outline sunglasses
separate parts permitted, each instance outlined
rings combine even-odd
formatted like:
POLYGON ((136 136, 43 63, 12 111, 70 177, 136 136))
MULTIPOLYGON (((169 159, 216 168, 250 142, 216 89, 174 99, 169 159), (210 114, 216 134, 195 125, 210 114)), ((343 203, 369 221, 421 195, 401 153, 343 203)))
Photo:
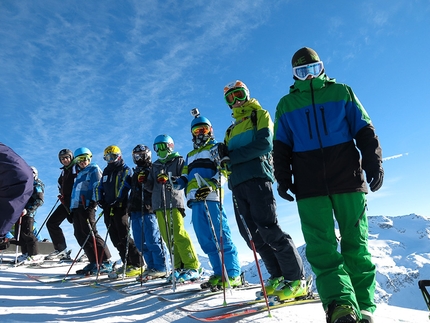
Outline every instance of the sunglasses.
POLYGON ((71 156, 69 155, 64 156, 60 157, 60 159, 61 161, 69 159, 71 159, 71 156))
POLYGON ((192 128, 191 131, 194 136, 203 135, 207 135, 211 132, 211 128, 209 125, 203 124, 199 124, 201 125, 197 125, 192 128))
POLYGON ((245 90, 242 88, 238 88, 234 90, 230 92, 229 92, 225 95, 225 99, 228 105, 233 105, 237 100, 242 101, 246 100, 247 97, 246 94, 245 90))
POLYGON ((316 77, 320 75, 324 67, 323 62, 319 61, 321 62, 317 62, 306 65, 298 66, 293 68, 293 75, 299 79, 302 80, 306 80, 307 77, 310 76, 316 77))

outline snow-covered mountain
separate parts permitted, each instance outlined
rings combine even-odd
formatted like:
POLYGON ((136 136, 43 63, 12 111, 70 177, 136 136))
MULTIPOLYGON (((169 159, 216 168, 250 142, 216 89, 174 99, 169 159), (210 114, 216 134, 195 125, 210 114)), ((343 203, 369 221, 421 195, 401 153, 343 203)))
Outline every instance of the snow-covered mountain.
MULTIPOLYGON (((368 217, 369 225, 369 248, 377 269, 377 285, 375 299, 378 304, 384 303, 390 305, 414 309, 428 310, 418 287, 418 280, 430 279, 430 219, 414 214, 409 215, 392 217, 386 216, 374 216, 368 217)), ((248 281, 255 283, 260 282, 255 263, 249 263, 242 268, 248 281)), ((307 275, 313 274, 305 255, 305 245, 298 248, 303 259, 307 275)), ((259 262, 264 278, 269 276, 261 259, 259 262)))

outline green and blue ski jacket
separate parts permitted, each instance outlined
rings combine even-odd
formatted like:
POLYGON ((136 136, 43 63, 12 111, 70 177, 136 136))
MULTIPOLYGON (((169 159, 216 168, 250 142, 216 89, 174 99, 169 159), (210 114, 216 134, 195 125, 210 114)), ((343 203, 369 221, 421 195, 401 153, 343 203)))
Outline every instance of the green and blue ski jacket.
POLYGON ((275 176, 278 182, 290 188, 298 199, 326 195, 361 191, 367 193, 367 188, 362 171, 377 170, 382 162, 382 151, 370 119, 367 113, 351 88, 344 84, 336 83, 335 79, 330 79, 323 73, 317 78, 302 81, 296 80, 289 93, 281 99, 277 105, 274 130, 274 156, 275 176), (291 186, 293 177, 295 182, 291 186))

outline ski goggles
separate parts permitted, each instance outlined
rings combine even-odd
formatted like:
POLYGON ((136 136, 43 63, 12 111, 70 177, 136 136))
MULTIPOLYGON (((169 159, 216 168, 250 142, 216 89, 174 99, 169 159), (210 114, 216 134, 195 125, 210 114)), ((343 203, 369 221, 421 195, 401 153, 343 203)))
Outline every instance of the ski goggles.
POLYGON ((305 80, 308 76, 312 76, 315 77, 319 76, 324 68, 323 63, 322 61, 318 62, 312 63, 311 64, 294 67, 293 68, 293 75, 299 79, 301 80, 305 80))
POLYGON ((155 143, 153 146, 155 152, 161 151, 168 150, 172 151, 173 149, 173 145, 170 143, 160 142, 162 143, 155 143))
POLYGON ((228 105, 233 105, 237 100, 242 101, 246 100, 247 98, 247 96, 245 90, 241 88, 237 88, 229 92, 225 95, 225 99, 228 105))
POLYGON ((133 153, 133 158, 135 161, 139 161, 144 159, 145 158, 144 153, 133 153))
POLYGON ((211 132, 211 128, 209 125, 205 124, 200 124, 193 127, 192 127, 191 131, 194 136, 203 135, 207 135, 211 132))
POLYGON ((85 162, 90 160, 90 157, 87 155, 83 155, 76 157, 76 162, 78 163, 85 162))
POLYGON ((103 157, 106 162, 110 163, 114 162, 118 159, 120 155, 118 154, 111 153, 104 155, 104 157, 103 157))

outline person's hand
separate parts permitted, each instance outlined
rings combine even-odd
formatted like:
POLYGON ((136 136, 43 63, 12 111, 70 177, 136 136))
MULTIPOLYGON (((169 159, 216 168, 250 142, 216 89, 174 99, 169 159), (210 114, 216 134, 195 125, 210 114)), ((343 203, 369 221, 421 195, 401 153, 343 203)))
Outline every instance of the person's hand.
POLYGON ((279 184, 277 188, 278 193, 280 197, 286 200, 291 202, 294 201, 294 197, 288 193, 289 188, 284 184, 279 184))
POLYGON ((168 180, 168 176, 164 173, 160 173, 157 177, 157 182, 161 184, 166 184, 168 180))
POLYGON ((64 196, 60 194, 58 196, 59 201, 63 204, 64 204, 64 196))
POLYGON ((139 171, 137 178, 138 182, 142 184, 146 182, 148 177, 149 172, 148 170, 144 170, 140 172, 139 171))
POLYGON ((100 207, 101 208, 103 209, 107 206, 105 201, 103 200, 98 200, 97 203, 100 207))
POLYGON ((118 207, 120 205, 121 201, 117 199, 109 205, 111 206, 109 207, 118 207))
POLYGON ((201 201, 205 200, 209 194, 210 194, 212 190, 211 187, 207 186, 197 189, 195 196, 196 200, 201 201))
POLYGON ((383 169, 380 165, 378 169, 370 170, 366 171, 366 180, 369 185, 371 192, 375 192, 380 189, 383 183, 384 171, 383 169))
POLYGON ((217 163, 219 163, 222 167, 230 160, 229 155, 228 147, 223 143, 219 143, 217 144, 211 148, 210 152, 213 160, 217 163))
POLYGON ((73 213, 71 212, 67 214, 67 221, 72 224, 73 222, 73 213))
POLYGON ((21 214, 21 217, 25 216, 27 214, 27 210, 25 209, 24 209, 21 214))

